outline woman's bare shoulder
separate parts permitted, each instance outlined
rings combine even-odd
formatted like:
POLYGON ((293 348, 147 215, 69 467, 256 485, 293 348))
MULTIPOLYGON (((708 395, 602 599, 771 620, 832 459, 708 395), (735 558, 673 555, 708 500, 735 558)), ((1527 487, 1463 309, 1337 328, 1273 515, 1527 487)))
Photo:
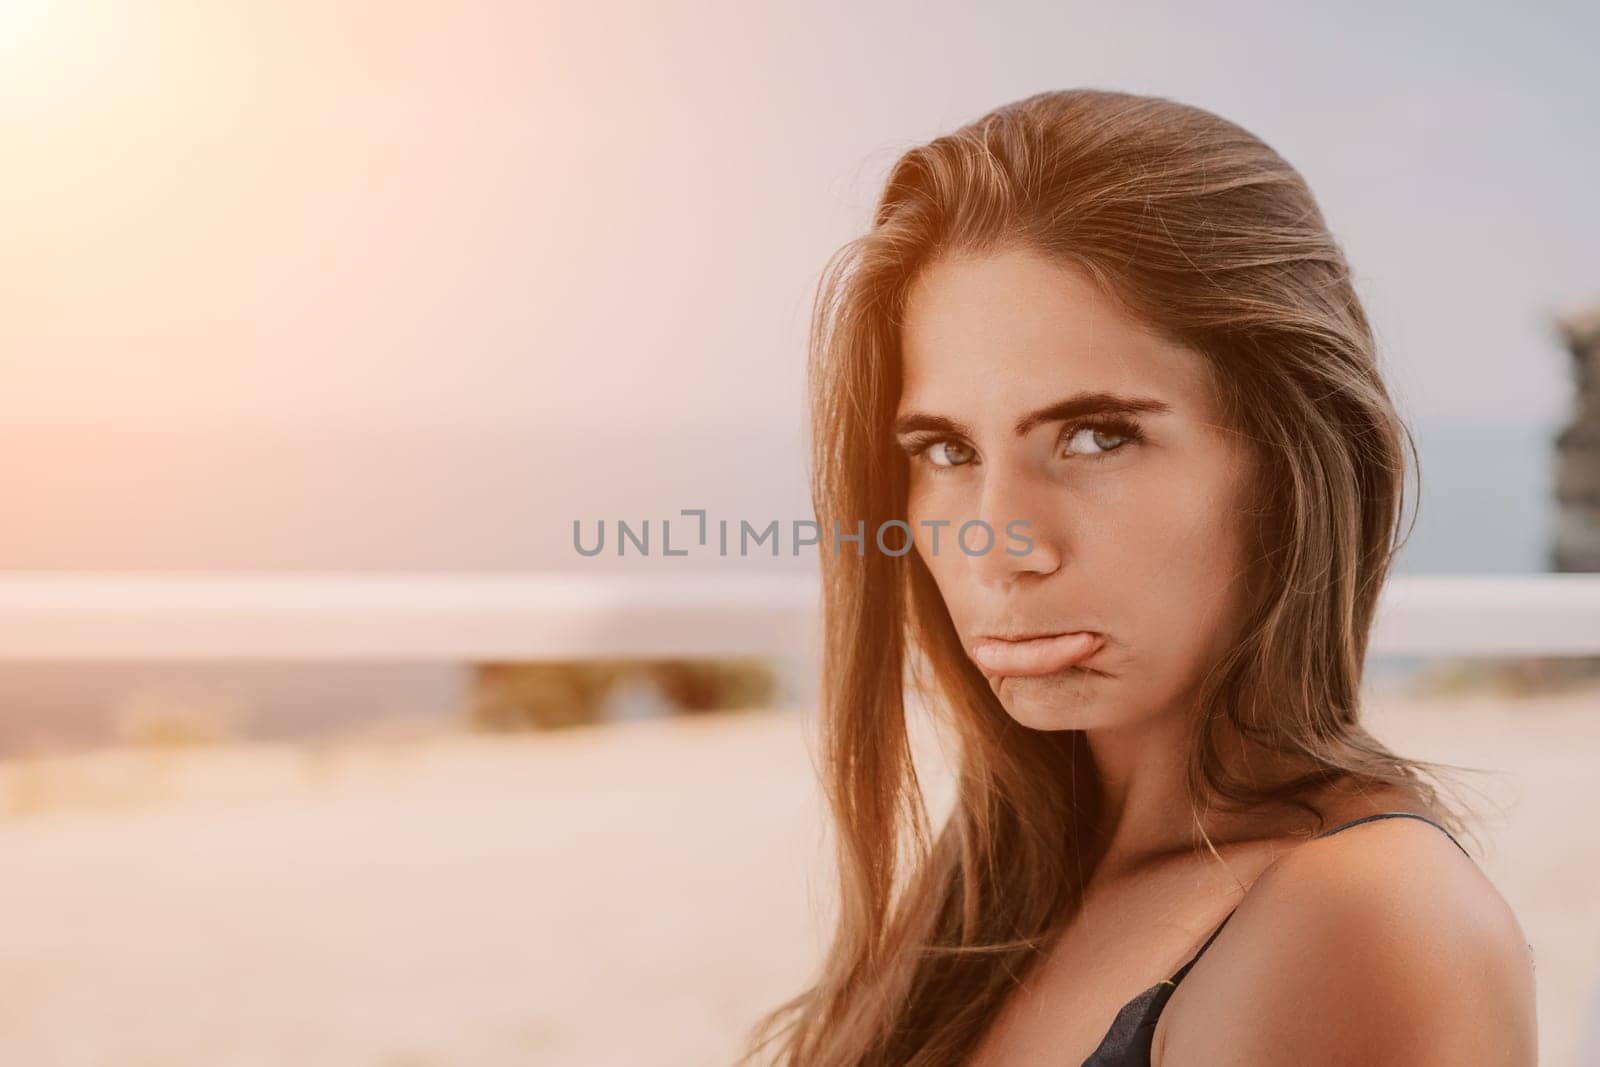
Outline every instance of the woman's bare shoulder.
POLYGON ((1210 1063, 1261 1064, 1407 1063, 1521 1067, 1537 1063, 1531 950, 1512 910, 1484 872, 1440 830, 1417 819, 1389 818, 1367 822, 1295 847, 1259 877, 1216 942, 1174 994, 1159 1036, 1157 1062, 1163 1067, 1210 1063))

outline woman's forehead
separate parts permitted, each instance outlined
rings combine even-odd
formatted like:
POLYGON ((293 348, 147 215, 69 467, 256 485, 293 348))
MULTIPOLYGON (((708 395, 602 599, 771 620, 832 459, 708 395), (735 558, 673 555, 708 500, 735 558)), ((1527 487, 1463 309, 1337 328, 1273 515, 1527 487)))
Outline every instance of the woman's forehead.
POLYGON ((1131 316, 1079 269, 1026 250, 986 256, 949 257, 925 269, 909 289, 901 329, 902 409, 994 407, 1005 410, 1036 407, 1043 397, 1093 391, 1156 396, 1175 409, 1210 408, 1215 401, 1211 368, 1205 357, 1167 338, 1131 316))

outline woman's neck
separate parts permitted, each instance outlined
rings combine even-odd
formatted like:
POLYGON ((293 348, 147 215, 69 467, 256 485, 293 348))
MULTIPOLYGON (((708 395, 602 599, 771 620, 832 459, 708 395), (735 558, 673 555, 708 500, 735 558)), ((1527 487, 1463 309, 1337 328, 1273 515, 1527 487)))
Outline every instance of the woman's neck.
MULTIPOLYGON (((1305 821, 1305 812, 1289 804, 1275 804, 1232 812, 1216 805, 1197 820, 1187 787, 1188 763, 1193 740, 1188 717, 1172 714, 1117 728, 1089 730, 1086 735, 1100 790, 1096 821, 1101 845, 1098 867, 1107 872, 1127 870, 1190 851, 1207 839, 1218 845, 1289 833, 1305 821)), ((1293 761, 1251 742, 1224 724, 1216 736, 1218 758, 1263 785, 1288 782, 1311 769, 1302 761, 1293 761)))

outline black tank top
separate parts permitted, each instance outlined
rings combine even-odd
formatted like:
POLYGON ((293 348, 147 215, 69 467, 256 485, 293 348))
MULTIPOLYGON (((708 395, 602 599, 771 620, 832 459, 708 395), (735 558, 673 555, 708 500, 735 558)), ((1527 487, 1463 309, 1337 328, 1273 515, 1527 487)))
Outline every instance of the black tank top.
MULTIPOLYGON (((1159 1016, 1178 984, 1217 937, 1236 909, 1236 905, 1213 931, 1197 952, 1170 978, 1139 994, 1120 1009, 1101 1043, 1083 1063, 1081 1067, 1150 1067, 1152 1042, 1159 1016)), ((1373 814, 1344 823, 1318 833, 1313 837, 1324 837, 1363 823, 1380 819, 1402 817, 1418 819, 1438 828, 1465 854, 1470 856, 1445 828, 1433 820, 1415 813, 1394 811, 1373 814)))

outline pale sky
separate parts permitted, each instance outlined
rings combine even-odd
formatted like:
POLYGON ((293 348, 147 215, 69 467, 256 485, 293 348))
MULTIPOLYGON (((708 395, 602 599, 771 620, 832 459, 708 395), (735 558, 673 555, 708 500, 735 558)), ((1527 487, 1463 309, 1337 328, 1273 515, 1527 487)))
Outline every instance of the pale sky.
POLYGON ((1599 7, 1579 2, 1528 7, 1149 3, 637 4, 188 3, 9 0, 0 19, 0 233, 0 420, 333 420, 345 424, 522 425, 604 414, 626 419, 797 418, 811 288, 828 253, 865 223, 876 188, 897 152, 1004 102, 1046 88, 1087 85, 1165 94, 1215 110, 1263 136, 1305 173, 1354 264, 1408 414, 1547 417, 1565 404, 1566 370, 1547 313, 1600 294, 1599 7))

